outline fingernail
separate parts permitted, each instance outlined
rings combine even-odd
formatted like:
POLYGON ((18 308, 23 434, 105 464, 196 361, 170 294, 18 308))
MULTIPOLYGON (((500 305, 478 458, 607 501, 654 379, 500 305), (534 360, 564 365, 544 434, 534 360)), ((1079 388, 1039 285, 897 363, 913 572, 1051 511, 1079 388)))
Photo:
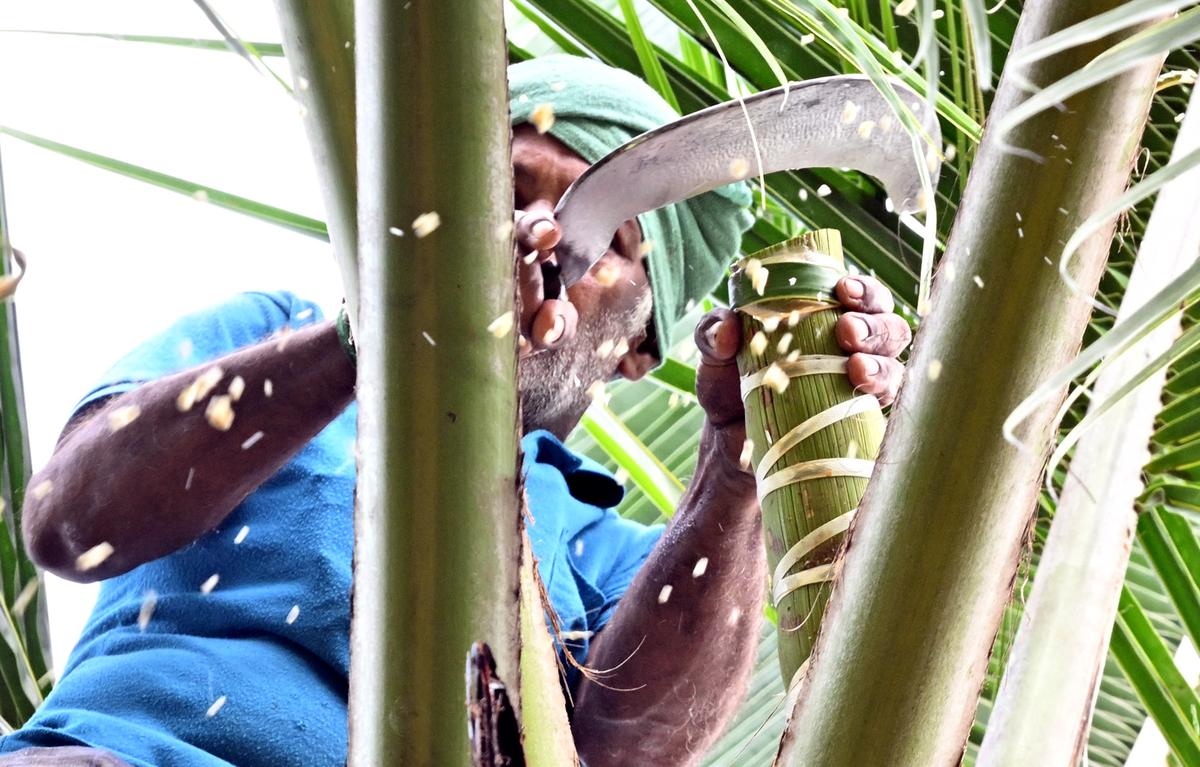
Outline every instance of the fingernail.
POLYGON ((714 320, 704 331, 704 337, 709 347, 709 350, 715 350, 720 323, 715 321, 714 320))
POLYGON ((533 225, 531 229, 531 233, 534 238, 540 239, 553 231, 555 227, 552 221, 546 219, 542 219, 533 225))
POLYGON ((864 371, 867 376, 875 376, 880 372, 881 368, 879 362, 875 359, 871 357, 863 357, 863 363, 864 371))
POLYGON ((564 333, 566 328, 566 319, 560 315, 555 316, 553 326, 544 334, 542 339, 544 344, 550 345, 560 340, 564 333))
POLYGON ((870 328, 864 320, 858 317, 849 317, 848 320, 851 326, 855 340, 862 342, 870 335, 870 328))
POLYGON ((844 284, 845 293, 851 298, 857 299, 862 297, 864 293, 864 284, 859 280, 851 278, 846 280, 844 284))

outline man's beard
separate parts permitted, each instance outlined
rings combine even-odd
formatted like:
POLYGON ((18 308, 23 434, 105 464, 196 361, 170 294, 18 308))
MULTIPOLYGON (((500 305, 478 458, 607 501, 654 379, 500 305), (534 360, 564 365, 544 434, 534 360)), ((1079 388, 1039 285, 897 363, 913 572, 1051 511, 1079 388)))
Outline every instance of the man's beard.
POLYGON ((611 345, 636 337, 646 328, 651 316, 651 295, 648 288, 635 307, 625 311, 601 310, 591 322, 579 322, 576 334, 567 344, 557 349, 534 353, 519 363, 519 385, 523 432, 561 427, 568 418, 571 426, 587 407, 590 401, 589 389, 595 381, 607 382, 614 370, 615 361, 612 355, 600 356, 596 351, 607 341, 611 345))

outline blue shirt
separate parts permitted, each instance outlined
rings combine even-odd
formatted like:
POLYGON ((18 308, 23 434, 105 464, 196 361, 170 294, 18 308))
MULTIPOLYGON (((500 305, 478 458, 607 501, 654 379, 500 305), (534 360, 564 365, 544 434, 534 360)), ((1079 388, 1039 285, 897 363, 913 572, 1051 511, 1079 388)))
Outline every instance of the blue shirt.
MULTIPOLYGON (((0 741, 0 754, 35 746, 84 745, 107 749, 136 767, 342 765, 346 757, 346 710, 356 407, 351 405, 213 530, 185 548, 104 582, 94 609, 56 687, 28 724, 0 741), (139 628, 139 614, 151 593, 156 604, 146 628, 139 628), (208 594, 200 590, 214 576, 220 578, 208 594)), ((601 466, 568 450, 550 433, 538 430, 523 437, 523 468, 530 513, 528 529, 540 572, 564 631, 573 633, 567 647, 580 660, 586 658, 590 632, 599 632, 660 536, 662 527, 647 527, 622 519, 613 509, 624 495, 621 486, 601 466)), ((79 408, 261 341, 279 330, 320 321, 320 308, 287 293, 245 293, 213 309, 186 317, 121 360, 80 403, 79 408)), ((276 396, 286 396, 287 380, 272 381, 276 396)))

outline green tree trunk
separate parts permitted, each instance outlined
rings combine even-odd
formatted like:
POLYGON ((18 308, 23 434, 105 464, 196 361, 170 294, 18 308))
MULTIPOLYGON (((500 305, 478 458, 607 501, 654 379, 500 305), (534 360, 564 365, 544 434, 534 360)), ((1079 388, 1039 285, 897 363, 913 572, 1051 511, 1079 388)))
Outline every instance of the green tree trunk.
POLYGON ((330 241, 340 269, 347 309, 353 323, 357 316, 358 297, 354 49, 354 0, 327 0, 317 3, 300 0, 275 0, 283 35, 285 52, 292 72, 295 91, 319 175, 330 241))
POLYGON ((470 763, 463 687, 466 656, 474 640, 490 644, 501 677, 517 680, 519 525, 517 494, 516 343, 512 333, 498 339, 487 329, 495 318, 513 310, 512 194, 503 4, 498 0, 359 1, 356 6, 360 265, 362 286, 359 325, 359 465, 350 686, 350 764, 359 767, 396 764, 453 766, 470 763))
MULTIPOLYGON (((1143 472, 1167 374, 1164 367, 1102 415, 1078 443, 1038 568, 1033 587, 977 761, 979 767, 1034 763, 1048 767, 1068 767, 1079 763, 1119 601, 1137 522, 1135 502, 1144 489, 1143 472)), ((1168 184, 1158 196, 1121 304, 1118 323, 1131 315, 1195 261, 1200 247, 1200 221, 1196 219, 1195 194, 1200 185, 1200 169, 1195 169, 1168 184)), ((1106 402, 1151 360, 1168 350, 1180 332, 1181 317, 1175 317, 1154 330, 1100 373, 1091 395, 1093 409, 1106 402)), ((1174 145, 1172 159, 1177 159, 1200 147, 1200 95, 1193 89, 1189 110, 1174 145)))
MULTIPOLYGON (((1046 263, 1080 222, 1123 190, 1133 161, 1161 62, 1156 59, 1069 100, 1063 111, 1049 110, 1021 125, 1008 138, 1013 145, 1041 154, 1041 163, 1008 152, 987 135, 978 153, 935 286, 931 309, 917 337, 906 384, 893 411, 883 449, 850 535, 842 568, 795 711, 780 747, 782 765, 833 767, 871 765, 930 767, 957 764, 971 725, 977 697, 1039 489, 1039 478, 1054 429, 1055 402, 1044 407, 1025 421, 1020 451, 1001 438, 1002 421, 1048 374, 1065 364, 1078 349, 1091 305, 1068 290, 1054 268, 1046 263)), ((1115 0, 1068 2, 1034 0, 1024 6, 1013 49, 1118 5, 1115 0)), ((1048 83, 1084 65, 1111 40, 1074 48, 1034 65, 1028 73, 1034 83, 1048 83)), ((1075 276, 1085 291, 1094 292, 1108 251, 1111 231, 1091 238, 1078 255, 1075 276)), ((991 126, 1024 96, 1008 76, 1000 84, 989 120, 991 126)))

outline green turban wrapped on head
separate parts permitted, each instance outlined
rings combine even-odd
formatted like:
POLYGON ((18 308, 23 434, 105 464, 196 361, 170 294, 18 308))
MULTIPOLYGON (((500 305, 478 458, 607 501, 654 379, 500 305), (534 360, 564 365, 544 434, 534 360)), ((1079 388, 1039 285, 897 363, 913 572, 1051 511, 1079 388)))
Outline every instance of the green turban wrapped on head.
MULTIPOLYGON (((552 54, 509 66, 510 108, 513 125, 529 122, 533 111, 541 104, 551 104, 555 119, 548 132, 592 164, 632 138, 679 117, 647 83, 629 73, 586 58, 552 54)), ((751 195, 747 185, 739 182, 638 217, 644 241, 650 245, 647 259, 652 290, 654 325, 662 358, 673 346, 672 327, 686 312, 689 301, 699 301, 714 290, 739 251, 742 235, 752 224, 751 195)))

